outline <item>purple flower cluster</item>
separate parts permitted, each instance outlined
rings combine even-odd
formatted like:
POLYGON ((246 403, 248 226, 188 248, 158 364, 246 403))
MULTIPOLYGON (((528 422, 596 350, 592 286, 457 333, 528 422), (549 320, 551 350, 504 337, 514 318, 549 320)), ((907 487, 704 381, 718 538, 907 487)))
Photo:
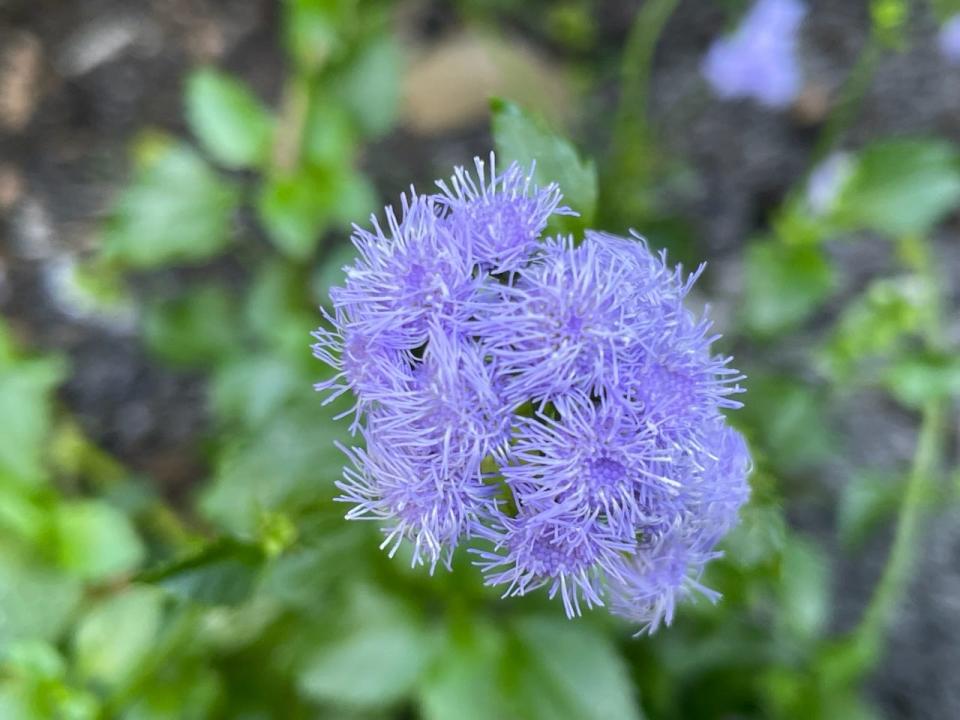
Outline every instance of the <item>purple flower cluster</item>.
POLYGON ((748 496, 749 451, 740 435, 726 425, 721 410, 735 407, 740 377, 725 358, 711 354, 711 324, 687 311, 683 302, 698 273, 686 277, 641 240, 587 231, 582 241, 541 237, 552 215, 570 214, 555 183, 541 189, 515 164, 498 174, 492 155, 489 164, 477 159, 475 176, 461 169, 434 194, 404 197, 398 214, 388 208, 385 225, 373 219, 372 230, 355 227, 356 262, 347 268, 344 286, 331 290, 332 312, 325 312, 326 326, 316 331, 315 355, 336 370, 332 378, 316 386, 333 398, 349 390, 355 398, 352 430, 363 438, 363 447, 343 448, 351 461, 338 485, 351 518, 379 521, 391 556, 405 540, 411 544, 413 564, 449 566, 454 548, 466 543, 490 585, 502 586, 505 597, 546 587, 551 597, 559 596, 569 616, 601 604, 651 630, 672 619, 676 602, 697 593, 715 599, 699 578, 748 496))
POLYGON ((807 9, 799 0, 757 0, 734 33, 718 40, 709 49, 702 66, 704 76, 721 99, 752 98, 769 107, 783 107, 789 105, 800 91, 801 77, 797 61, 797 33, 807 9))

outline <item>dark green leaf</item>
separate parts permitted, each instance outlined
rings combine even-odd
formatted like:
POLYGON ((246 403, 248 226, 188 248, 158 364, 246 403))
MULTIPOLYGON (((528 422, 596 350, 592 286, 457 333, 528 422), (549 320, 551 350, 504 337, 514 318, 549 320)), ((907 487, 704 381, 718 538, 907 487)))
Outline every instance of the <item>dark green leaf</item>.
POLYGON ((190 148, 164 140, 149 140, 141 150, 141 159, 131 186, 124 191, 107 226, 103 243, 105 257, 131 267, 153 267, 174 262, 194 262, 206 259, 220 252, 229 240, 229 222, 238 200, 236 190, 224 181, 190 148))
POLYGON ((842 192, 837 205, 836 218, 843 225, 854 228, 868 228, 893 237, 909 234, 925 234, 956 206, 960 198, 960 158, 953 143, 934 139, 893 139, 879 142, 865 149, 861 154, 852 178, 842 192))
POLYGON ((790 245, 768 241, 752 244, 747 251, 745 261, 745 291, 743 312, 746 323, 754 332, 764 335, 776 333, 803 321, 827 298, 834 286, 834 274, 833 269, 816 246, 790 245))
POLYGON ((257 546, 225 538, 221 538, 184 557, 140 573, 137 579, 142 582, 158 585, 180 599, 211 605, 232 605, 241 603, 250 597, 258 579, 264 560, 263 553, 257 546))
POLYGON ((527 113, 515 104, 497 99, 492 105, 493 113, 493 134, 498 157, 498 163, 505 167, 509 162, 515 161, 525 168, 529 168, 532 162, 536 163, 535 178, 540 187, 556 181, 559 185, 566 203, 580 214, 582 225, 590 225, 594 216, 597 198, 597 173, 593 161, 582 160, 574 146, 566 139, 549 129, 544 121, 527 113))
POLYGON ((248 88, 235 78, 212 68, 203 68, 193 72, 186 81, 186 116, 192 130, 208 153, 216 160, 227 167, 236 168, 256 166, 264 160, 268 152, 271 132, 271 121, 267 112, 248 88))

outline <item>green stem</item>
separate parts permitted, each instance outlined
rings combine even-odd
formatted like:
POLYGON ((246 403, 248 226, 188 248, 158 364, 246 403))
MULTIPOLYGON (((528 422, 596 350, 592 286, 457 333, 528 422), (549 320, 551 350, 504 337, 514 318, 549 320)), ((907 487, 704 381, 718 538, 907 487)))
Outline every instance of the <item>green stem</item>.
POLYGON ((624 51, 621 68, 621 98, 616 119, 615 132, 616 147, 622 147, 621 140, 639 127, 645 127, 647 119, 646 102, 648 97, 653 55, 658 41, 667 21, 679 4, 679 0, 648 0, 637 14, 633 23, 624 51))
POLYGON ((615 120, 602 189, 605 201, 600 204, 614 217, 608 218, 617 224, 634 222, 638 214, 645 213, 648 209, 643 190, 655 162, 651 152, 650 131, 647 104, 654 51, 667 21, 679 3, 679 0, 647 0, 635 18, 625 47, 621 65, 621 96, 615 120))
POLYGON ((909 582, 912 567, 916 559, 923 512, 939 458, 939 450, 946 416, 941 401, 935 400, 927 403, 923 410, 922 422, 904 499, 900 508, 896 532, 885 569, 862 619, 852 638, 862 664, 860 670, 864 672, 879 658, 884 640, 909 582))
POLYGON ((882 53, 882 47, 875 30, 872 30, 858 57, 857 61, 843 85, 840 96, 824 130, 820 134, 813 156, 814 164, 819 161, 833 149, 850 126, 855 118, 860 105, 870 85, 878 61, 882 53))

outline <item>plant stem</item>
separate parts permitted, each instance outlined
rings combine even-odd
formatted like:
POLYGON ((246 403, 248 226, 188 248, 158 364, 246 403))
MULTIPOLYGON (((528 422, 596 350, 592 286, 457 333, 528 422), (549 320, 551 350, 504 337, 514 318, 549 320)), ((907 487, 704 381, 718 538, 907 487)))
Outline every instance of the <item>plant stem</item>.
POLYGON ((615 119, 602 190, 604 200, 601 204, 612 216, 611 220, 617 224, 631 223, 648 210, 645 188, 649 183, 645 182, 657 160, 653 157, 648 114, 648 101, 652 62, 655 49, 667 21, 679 3, 679 0, 647 0, 634 19, 624 51, 621 66, 621 95, 615 119))
POLYGON ((843 84, 837 103, 818 139, 813 155, 814 164, 818 162, 834 148, 855 118, 860 105, 868 89, 882 51, 882 47, 875 30, 871 30, 870 34, 853 68, 843 84))
POLYGON ((936 471, 946 415, 941 400, 931 400, 924 406, 921 426, 904 499, 900 508, 895 535, 885 569, 862 619, 853 636, 861 663, 860 671, 865 672, 879 658, 885 636, 891 625, 898 606, 906 590, 917 551, 924 506, 930 495, 929 489, 936 471))

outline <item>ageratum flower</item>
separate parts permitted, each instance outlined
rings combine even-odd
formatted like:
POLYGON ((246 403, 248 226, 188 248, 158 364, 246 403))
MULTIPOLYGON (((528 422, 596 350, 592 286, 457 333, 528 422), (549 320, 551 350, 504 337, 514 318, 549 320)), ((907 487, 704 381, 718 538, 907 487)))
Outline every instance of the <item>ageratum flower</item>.
POLYGON ((702 72, 716 94, 723 99, 751 98, 766 106, 775 108, 788 106, 800 92, 801 80, 797 59, 797 33, 807 8, 798 0, 757 0, 734 33, 718 40, 712 45, 703 61, 702 72))
POLYGON ((941 27, 938 36, 938 43, 941 54, 952 64, 960 64, 960 13, 957 13, 946 20, 941 27))
POLYGON ((498 173, 492 156, 488 165, 477 160, 475 177, 460 169, 432 195, 409 194, 371 230, 356 228, 353 239, 360 257, 346 271, 345 286, 331 290, 332 310, 324 312, 325 326, 315 332, 314 354, 335 371, 332 377, 316 386, 331 398, 348 391, 356 398, 352 429, 363 445, 344 449, 350 461, 338 486, 351 518, 377 521, 390 554, 409 542, 413 565, 449 566, 455 549, 465 544, 488 583, 515 597, 542 588, 561 601, 569 617, 604 604, 649 631, 671 621, 678 602, 697 595, 715 600, 700 578, 749 494, 750 455, 741 436, 726 425, 723 411, 737 407, 740 375, 710 349, 716 338, 709 320, 690 311, 685 302, 700 269, 688 276, 639 239, 586 230, 583 238, 541 237, 554 216, 568 214, 555 184, 542 189, 516 164, 498 173))

